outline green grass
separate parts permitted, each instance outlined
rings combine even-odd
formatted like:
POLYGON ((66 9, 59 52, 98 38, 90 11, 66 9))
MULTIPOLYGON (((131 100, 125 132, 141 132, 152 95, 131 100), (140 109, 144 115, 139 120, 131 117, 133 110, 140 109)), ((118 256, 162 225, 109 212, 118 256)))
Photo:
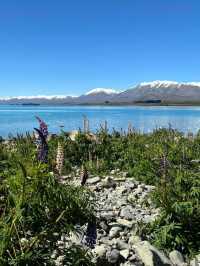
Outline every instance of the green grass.
MULTIPOLYGON (((91 174, 106 175, 113 169, 119 169, 128 172, 128 176, 145 183, 157 186, 151 198, 161 210, 161 215, 156 221, 145 229, 151 242, 167 251, 174 249, 178 249, 187 256, 191 256, 197 253, 200 248, 200 163, 194 160, 200 159, 200 138, 199 133, 191 140, 178 131, 169 128, 157 130, 150 134, 141 134, 137 132, 127 135, 114 131, 110 134, 101 129, 96 134, 96 141, 91 139, 87 134, 79 133, 75 141, 70 140, 68 134, 62 133, 48 142, 49 150, 48 164, 41 164, 36 157, 37 151, 33 139, 28 134, 12 139, 6 146, 1 140, 0 145, 0 251, 1 265, 42 265, 46 263, 54 265, 49 256, 55 248, 55 244, 62 233, 68 234, 75 229, 74 224, 86 224, 94 215, 95 202, 91 199, 91 193, 86 188, 60 184, 55 174, 56 154, 58 141, 62 143, 65 152, 63 175, 72 174, 74 167, 80 168, 84 163, 91 174), (56 238, 51 232, 60 232, 56 238), (21 239, 27 239, 25 243, 21 244, 21 239)), ((82 259, 81 265, 90 265, 90 258, 78 246, 73 249, 66 250, 66 255, 69 261, 73 261, 68 265, 78 265, 77 259, 82 259)))

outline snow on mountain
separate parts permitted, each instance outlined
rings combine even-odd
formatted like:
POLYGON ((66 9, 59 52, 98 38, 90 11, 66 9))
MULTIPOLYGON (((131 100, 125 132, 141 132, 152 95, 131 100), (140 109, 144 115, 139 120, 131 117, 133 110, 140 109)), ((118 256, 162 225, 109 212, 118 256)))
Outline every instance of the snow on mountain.
POLYGON ((57 95, 52 95, 48 96, 44 95, 37 95, 35 96, 16 96, 10 97, 12 96, 8 97, 0 97, 0 100, 10 100, 14 99, 18 100, 22 100, 27 99, 25 100, 40 99, 44 99, 48 100, 57 99, 64 99, 68 97, 75 97, 73 96, 57 95))
POLYGON ((111 94, 117 94, 118 92, 117 91, 113 89, 101 88, 96 88, 94 89, 93 89, 86 93, 85 95, 97 94, 102 93, 110 95, 111 94))
POLYGON ((61 95, 45 96, 41 95, 35 96, 22 96, 14 97, 0 98, 0 104, 22 104, 26 103, 49 104, 88 104, 129 104, 133 104, 139 102, 157 102, 165 104, 176 103, 200 103, 200 82, 184 82, 168 81, 164 80, 164 81, 157 80, 155 81, 147 82, 143 82, 134 87, 129 89, 122 92, 107 88, 99 88, 93 89, 83 95, 77 97, 61 95))
POLYGON ((124 103, 147 102, 151 102, 159 101, 163 103, 173 103, 200 102, 200 82, 183 82, 179 83, 175 81, 162 81, 156 80, 158 81, 146 82, 141 83, 135 87, 118 94, 116 98, 116 102, 124 103))
POLYGON ((168 88, 174 86, 174 87, 189 86, 187 87, 193 86, 191 87, 195 86, 200 87, 200 82, 181 82, 179 83, 175 81, 171 81, 163 80, 165 81, 155 80, 157 81, 147 82, 143 82, 138 85, 141 87, 146 86, 150 86, 152 88, 160 88, 160 87, 164 88, 168 88))

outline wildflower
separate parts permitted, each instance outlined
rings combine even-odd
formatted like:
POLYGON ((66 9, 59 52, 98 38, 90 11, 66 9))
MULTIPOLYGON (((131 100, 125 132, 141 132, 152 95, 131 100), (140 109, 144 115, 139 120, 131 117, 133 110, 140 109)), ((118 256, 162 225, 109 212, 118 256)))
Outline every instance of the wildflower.
POLYGON ((64 159, 64 152, 63 147, 59 141, 57 151, 56 164, 56 168, 59 174, 60 175, 61 175, 63 167, 64 159))
POLYGON ((81 179, 81 185, 84 186, 88 178, 88 172, 86 167, 85 166, 85 165, 82 166, 81 179))
POLYGON ((45 139, 47 139, 48 133, 48 128, 46 123, 41 119, 37 116, 36 117, 37 121, 38 120, 40 126, 40 130, 42 133, 45 139))
POLYGON ((34 128, 35 130, 38 134, 37 144, 38 154, 38 160, 44 163, 47 163, 48 159, 48 145, 46 141, 46 139, 43 134, 39 129, 35 128, 34 128))
POLYGON ((86 245, 92 249, 93 249, 96 243, 97 235, 96 222, 95 220, 91 222, 88 222, 86 233, 85 242, 86 245))

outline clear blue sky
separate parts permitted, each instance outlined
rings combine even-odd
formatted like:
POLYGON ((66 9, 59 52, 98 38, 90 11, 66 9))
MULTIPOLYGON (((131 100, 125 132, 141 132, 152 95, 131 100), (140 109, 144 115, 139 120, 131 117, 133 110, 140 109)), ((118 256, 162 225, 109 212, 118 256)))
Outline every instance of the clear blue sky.
POLYGON ((143 81, 150 81, 158 79, 162 79, 181 81, 200 81, 200 0, 194 0, 56 0, 7 0, 0 3, 0 96, 51 94, 63 94, 78 95, 88 90, 96 87, 121 88, 126 88, 133 84, 143 81))

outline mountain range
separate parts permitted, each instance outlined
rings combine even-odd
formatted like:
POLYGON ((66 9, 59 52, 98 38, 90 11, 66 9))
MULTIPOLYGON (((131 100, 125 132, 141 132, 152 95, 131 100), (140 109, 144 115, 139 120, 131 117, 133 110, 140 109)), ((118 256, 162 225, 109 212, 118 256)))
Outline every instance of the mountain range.
POLYGON ((200 104, 200 82, 184 82, 180 83, 173 81, 154 81, 152 82, 144 82, 137 85, 131 88, 124 90, 120 92, 112 89, 101 88, 97 88, 90 91, 83 95, 75 97, 71 96, 30 96, 26 96, 10 97, 0 98, 0 104, 23 104, 21 105, 48 104, 61 105, 63 104, 70 105, 115 104, 180 104, 200 104))

